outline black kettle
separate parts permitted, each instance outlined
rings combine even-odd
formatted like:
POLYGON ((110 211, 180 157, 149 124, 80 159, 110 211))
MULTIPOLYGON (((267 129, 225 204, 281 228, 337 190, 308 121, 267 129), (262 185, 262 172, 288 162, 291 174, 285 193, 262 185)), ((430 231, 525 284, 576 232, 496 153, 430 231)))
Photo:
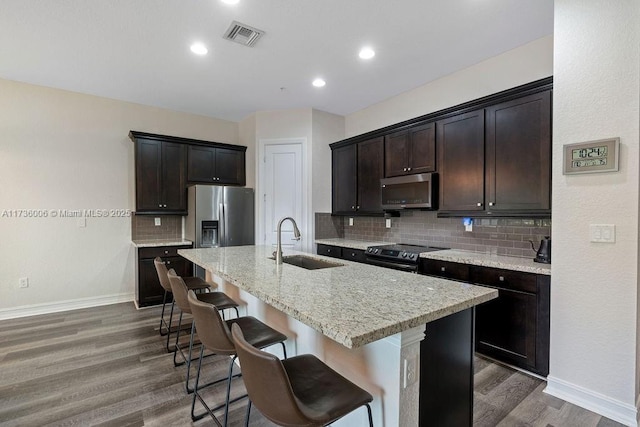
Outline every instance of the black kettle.
MULTIPOLYGON (((551 263, 551 241, 549 236, 545 236, 543 240, 541 241, 535 258, 534 257, 534 262, 549 264, 551 263)), ((536 251, 536 249, 534 246, 533 241, 529 240, 531 244, 533 250, 536 251)))

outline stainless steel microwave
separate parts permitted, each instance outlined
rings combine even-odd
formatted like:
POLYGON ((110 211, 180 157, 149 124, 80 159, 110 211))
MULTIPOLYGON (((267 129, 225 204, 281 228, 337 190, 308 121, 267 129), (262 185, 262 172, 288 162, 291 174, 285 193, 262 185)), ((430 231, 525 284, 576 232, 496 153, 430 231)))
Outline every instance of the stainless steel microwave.
POLYGON ((437 209, 438 198, 437 194, 438 188, 438 173, 425 173, 380 179, 381 188, 382 208, 386 210, 394 210, 411 208, 432 209, 437 209))

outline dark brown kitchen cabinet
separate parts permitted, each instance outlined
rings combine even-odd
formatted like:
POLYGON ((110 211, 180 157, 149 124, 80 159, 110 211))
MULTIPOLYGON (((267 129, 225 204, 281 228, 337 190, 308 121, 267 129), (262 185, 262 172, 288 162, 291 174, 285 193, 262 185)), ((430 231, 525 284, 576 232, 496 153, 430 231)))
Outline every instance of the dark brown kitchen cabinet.
POLYGON ((499 297, 476 307, 476 351, 488 356, 545 376, 549 373, 549 344, 550 276, 471 266, 470 279, 471 283, 493 288, 499 290, 499 297))
POLYGON ((188 179, 189 183, 221 184, 230 185, 245 185, 246 181, 245 166, 245 152, 241 150, 195 145, 190 145, 188 148, 188 179))
POLYGON ((439 157, 438 162, 438 171, 440 175, 440 210, 451 211, 484 211, 484 109, 454 116, 437 122, 437 140, 439 157))
POLYGON ((493 211, 515 211, 550 210, 551 150, 551 91, 546 91, 489 107, 485 110, 486 126, 486 183, 487 209, 493 211))
POLYGON ((421 259, 419 272, 423 274, 466 282, 497 289, 499 293, 498 298, 476 306, 475 329, 475 348, 477 352, 496 359, 544 376, 548 374, 549 364, 550 276, 507 270, 429 259, 421 259))
POLYGON ((367 261, 366 260, 365 251, 360 249, 355 249, 343 247, 321 244, 317 244, 317 254, 337 258, 363 263, 367 261))
POLYGON ((332 149, 332 210, 335 215, 359 215, 382 214, 380 186, 380 180, 383 176, 384 168, 384 141, 382 137, 376 138, 332 149))
POLYGON ((177 254, 177 249, 188 249, 192 247, 191 245, 183 245, 181 246, 175 246, 144 248, 138 248, 138 265, 136 300, 139 307, 143 307, 162 304, 164 295, 164 290, 160 284, 153 260, 158 256, 161 257, 169 269, 173 268, 179 276, 192 276, 193 264, 177 254))
POLYGON ((432 172, 436 170, 435 126, 434 122, 426 125, 417 126, 385 136, 384 144, 385 154, 385 177, 432 172))
POLYGON ((134 136, 135 146, 136 196, 136 213, 160 214, 187 214, 187 198, 185 174, 185 146, 181 144, 144 138, 138 138, 134 136))

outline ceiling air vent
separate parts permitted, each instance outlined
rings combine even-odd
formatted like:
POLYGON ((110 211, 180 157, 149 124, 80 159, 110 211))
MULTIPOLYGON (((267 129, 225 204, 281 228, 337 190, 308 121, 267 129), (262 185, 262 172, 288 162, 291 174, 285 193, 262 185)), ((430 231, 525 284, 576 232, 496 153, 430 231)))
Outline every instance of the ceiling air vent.
POLYGON ((258 40, 265 32, 238 22, 237 21, 233 21, 228 29, 225 33, 223 37, 226 39, 239 43, 246 46, 253 47, 258 40))

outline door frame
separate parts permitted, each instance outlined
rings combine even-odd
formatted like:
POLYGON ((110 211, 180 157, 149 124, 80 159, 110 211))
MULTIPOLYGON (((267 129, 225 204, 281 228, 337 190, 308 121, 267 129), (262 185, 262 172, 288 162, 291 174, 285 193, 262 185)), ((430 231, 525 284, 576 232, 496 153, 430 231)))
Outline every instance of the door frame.
POLYGON ((302 237, 301 247, 304 252, 312 252, 314 245, 314 237, 310 233, 313 231, 310 205, 312 197, 311 181, 309 177, 311 170, 308 157, 308 145, 306 137, 296 137, 294 138, 260 138, 258 141, 258 154, 256 157, 257 180, 256 185, 256 228, 258 232, 256 236, 256 245, 263 245, 266 232, 266 227, 264 215, 265 211, 264 186, 265 179, 264 175, 265 171, 264 165, 266 160, 265 158, 266 146, 271 145, 284 145, 295 144, 301 146, 302 188, 302 216, 301 221, 296 218, 302 237))

